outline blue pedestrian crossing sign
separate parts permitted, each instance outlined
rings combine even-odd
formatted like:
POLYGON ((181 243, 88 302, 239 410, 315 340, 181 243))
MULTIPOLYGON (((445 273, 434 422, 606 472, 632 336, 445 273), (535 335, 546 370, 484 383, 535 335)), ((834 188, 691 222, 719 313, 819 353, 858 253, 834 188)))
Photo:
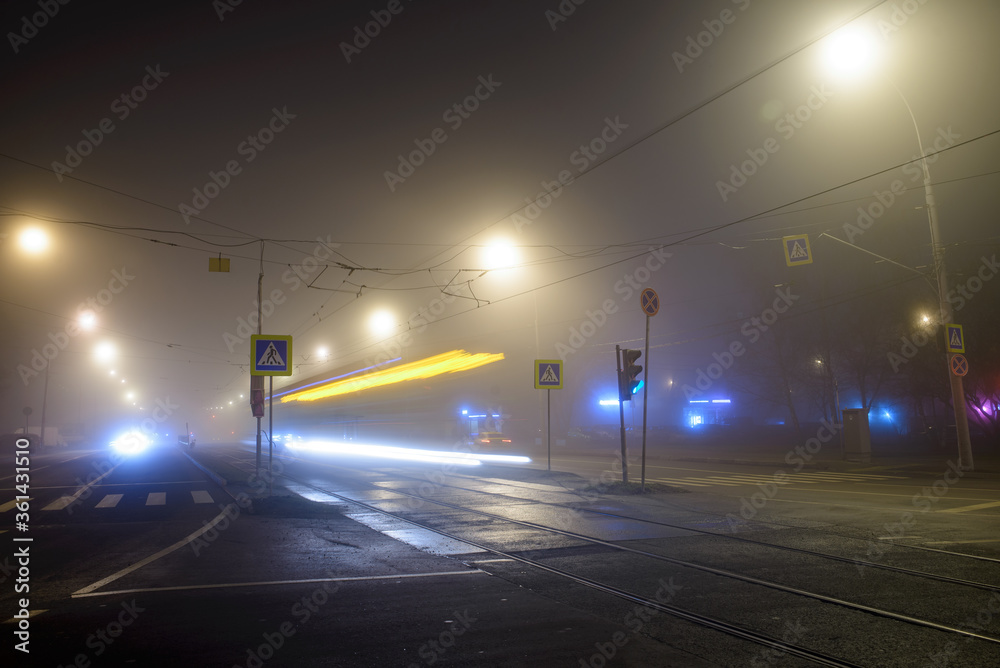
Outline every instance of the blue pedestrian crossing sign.
POLYGON ((957 324, 945 324, 946 349, 948 353, 965 353, 964 335, 962 326, 957 324))
POLYGON ((809 243, 808 235, 796 235, 784 237, 782 239, 787 266, 795 266, 812 263, 813 260, 809 243))
POLYGON ((563 360, 537 360, 536 358, 534 367, 535 389, 563 389, 563 360))
POLYGON ((292 337, 280 335, 251 335, 251 359, 252 365, 251 376, 287 376, 292 375, 292 337))

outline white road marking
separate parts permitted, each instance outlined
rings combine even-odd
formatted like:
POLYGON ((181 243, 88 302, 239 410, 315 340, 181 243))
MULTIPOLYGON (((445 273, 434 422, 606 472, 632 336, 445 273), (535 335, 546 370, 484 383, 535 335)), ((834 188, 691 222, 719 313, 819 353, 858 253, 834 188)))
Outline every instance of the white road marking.
POLYGON ((111 474, 121 463, 119 463, 97 478, 83 487, 79 488, 73 496, 63 496, 42 509, 43 511, 52 510, 61 510, 73 504, 86 492, 104 478, 111 474))
POLYGON ((952 508, 938 511, 944 513, 958 513, 1000 506, 1000 501, 993 501, 969 506, 964 506, 956 508, 952 508))
POLYGON ((929 541, 922 544, 926 545, 949 545, 968 544, 991 543, 1000 542, 1000 538, 995 539, 964 540, 946 541, 929 541))
MULTIPOLYGON (((37 616, 43 613, 48 611, 48 609, 37 609, 35 610, 29 610, 28 614, 28 618, 32 618, 37 616)), ((3 624, 14 624, 19 622, 19 619, 12 618, 3 622, 3 624)))
POLYGON ((156 492, 148 494, 146 504, 144 504, 148 506, 165 505, 166 501, 166 492, 156 492))
POLYGON ((198 504, 213 503, 214 501, 211 495, 207 491, 203 490, 192 490, 191 493, 194 503, 198 504))
MULTIPOLYGON (((227 518, 232 520, 230 506, 228 506, 210 522, 205 524, 199 529, 172 545, 107 577, 79 590, 70 596, 76 597, 88 594, 99 588, 167 555, 188 544, 214 528, 218 523, 227 518)), ((231 504, 231 506, 235 509, 235 504, 231 504)))
POLYGON ((101 500, 95 507, 98 508, 115 508, 124 496, 121 494, 110 494, 105 496, 101 500))
MULTIPOLYGON (((17 501, 16 499, 0 505, 0 513, 10 511, 16 506, 17 501)), ((28 498, 27 501, 29 502, 33 500, 33 498, 28 498)))
POLYGON ((310 584, 330 582, 343 582, 389 580, 480 574, 486 575, 486 572, 476 569, 469 570, 425 573, 363 576, 354 576, 334 578, 319 578, 299 580, 287 580, 231 583, 143 588, 101 592, 80 591, 72 594, 73 598, 104 596, 115 596, 128 594, 171 591, 179 591, 222 588, 231 588, 265 586, 310 584))

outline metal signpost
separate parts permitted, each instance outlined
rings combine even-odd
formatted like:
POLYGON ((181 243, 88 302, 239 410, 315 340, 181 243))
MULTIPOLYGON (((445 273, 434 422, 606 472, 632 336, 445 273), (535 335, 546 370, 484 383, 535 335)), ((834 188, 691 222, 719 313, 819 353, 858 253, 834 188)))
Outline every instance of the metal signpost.
MULTIPOLYGON (((652 288, 645 288, 641 294, 641 307, 646 315, 645 342, 645 366, 646 380, 650 379, 649 352, 649 334, 650 318, 658 313, 659 305, 658 294, 652 288)), ((642 436, 641 491, 645 491, 646 447, 648 382, 643 382, 643 417, 642 436)))
POLYGON ((546 389, 547 401, 547 436, 548 470, 551 471, 551 389, 563 389, 563 360, 541 360, 535 359, 534 364, 535 389, 546 389))
POLYGON ((627 383, 624 378, 622 359, 622 349, 616 343, 616 364, 619 393, 620 431, 623 484, 628 484, 628 471, 626 441, 626 437, 624 423, 624 403, 626 395, 628 391, 627 383))
MULTIPOLYGON (((269 486, 273 485, 272 465, 273 461, 273 379, 275 375, 288 376, 292 375, 292 337, 284 335, 259 335, 251 335, 251 377, 258 376, 269 376, 269 402, 268 406, 269 428, 268 432, 269 452, 268 470, 269 474, 269 486)), ((258 427, 257 436, 257 476, 259 476, 261 450, 260 429, 260 417, 255 409, 258 427)), ((251 395, 251 405, 254 406, 255 396, 252 390, 251 395)))

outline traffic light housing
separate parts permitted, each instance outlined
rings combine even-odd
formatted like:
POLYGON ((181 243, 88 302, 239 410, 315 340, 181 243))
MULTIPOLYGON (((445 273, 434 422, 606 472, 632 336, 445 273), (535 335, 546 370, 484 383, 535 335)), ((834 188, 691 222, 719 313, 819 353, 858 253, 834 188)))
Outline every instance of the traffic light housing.
POLYGON ((263 389, 251 389, 251 408, 253 417, 260 418, 264 416, 264 393, 263 389))
POLYGON ((621 401, 630 401, 633 395, 642 385, 643 381, 638 378, 644 367, 635 363, 642 354, 641 350, 629 349, 622 349, 622 364, 621 401))

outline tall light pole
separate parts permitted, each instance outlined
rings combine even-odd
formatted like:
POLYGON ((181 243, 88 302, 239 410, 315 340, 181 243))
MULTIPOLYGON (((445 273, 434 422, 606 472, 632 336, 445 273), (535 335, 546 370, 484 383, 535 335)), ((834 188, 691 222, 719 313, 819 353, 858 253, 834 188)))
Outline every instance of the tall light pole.
MULTIPOLYGON (((884 76, 904 104, 914 128, 917 140, 923 177, 924 193, 930 231, 932 256, 937 284, 940 324, 942 328, 953 320, 953 312, 947 299, 948 283, 944 257, 944 247, 941 242, 939 221, 927 156, 916 119, 909 101, 897 85, 889 77, 884 76)), ((827 49, 828 63, 841 73, 853 74, 868 66, 877 51, 871 37, 855 26, 849 26, 831 36, 827 49)), ((964 389, 961 377, 951 372, 951 359, 955 353, 947 352, 945 365, 949 380, 956 423, 960 469, 970 471, 974 469, 964 389)))

